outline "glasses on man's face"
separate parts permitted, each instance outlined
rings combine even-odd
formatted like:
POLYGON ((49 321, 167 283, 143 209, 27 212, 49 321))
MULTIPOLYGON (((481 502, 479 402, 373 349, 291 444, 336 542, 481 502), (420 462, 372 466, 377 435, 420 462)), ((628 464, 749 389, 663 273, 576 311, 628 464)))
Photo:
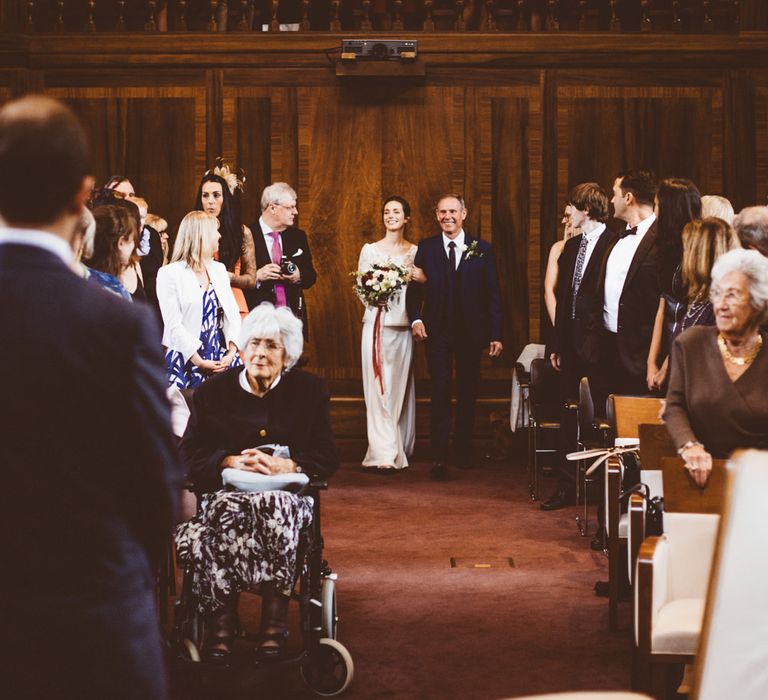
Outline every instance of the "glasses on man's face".
POLYGON ((723 302, 727 304, 739 304, 747 302, 747 295, 739 289, 729 288, 724 290, 717 288, 712 288, 710 291, 710 299, 713 304, 717 304, 723 302))
POLYGON ((247 344, 247 350, 256 351, 261 348, 265 351, 271 353, 282 351, 285 347, 280 343, 272 339, 251 338, 247 344))
POLYGON ((296 203, 286 204, 278 203, 274 203, 274 205, 283 208, 290 210, 288 211, 297 210, 297 205, 296 203))

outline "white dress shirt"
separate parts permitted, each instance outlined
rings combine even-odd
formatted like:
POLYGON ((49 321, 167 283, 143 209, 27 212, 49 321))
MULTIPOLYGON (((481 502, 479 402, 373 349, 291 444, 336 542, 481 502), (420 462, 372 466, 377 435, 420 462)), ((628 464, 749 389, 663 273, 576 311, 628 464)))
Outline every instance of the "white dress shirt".
MULTIPOLYGON (((606 229, 606 225, 604 223, 600 223, 596 228, 588 233, 582 233, 581 235, 585 237, 587 244, 584 261, 581 272, 583 279, 584 272, 586 271, 588 264, 599 238, 606 229)), ((576 271, 574 267, 574 279, 576 271)))
POLYGON ((455 253, 456 261, 456 269, 458 269, 461 260, 461 256, 465 246, 465 234, 462 228, 454 239, 451 239, 442 232, 442 236, 443 244, 447 259, 450 254, 449 244, 452 240, 456 245, 455 253))
MULTIPOLYGON (((618 329, 619 304, 628 272, 636 252, 642 240, 656 219, 655 214, 651 215, 637 224, 637 234, 626 236, 617 241, 610 254, 606 266, 603 323, 605 328, 612 333, 616 333, 618 329)), ((627 229, 631 228, 628 224, 627 229)))
POLYGON ((62 238, 54 234, 33 229, 26 229, 3 227, 0 230, 0 244, 12 244, 27 245, 39 248, 52 253, 62 260, 67 266, 71 265, 74 255, 70 245, 62 238))
MULTIPOLYGON (((248 393, 256 395, 248 380, 247 373, 247 368, 243 367, 239 375, 239 384, 242 389, 248 393)), ((282 374, 279 374, 272 383, 269 388, 270 391, 276 387, 281 380, 282 374)))

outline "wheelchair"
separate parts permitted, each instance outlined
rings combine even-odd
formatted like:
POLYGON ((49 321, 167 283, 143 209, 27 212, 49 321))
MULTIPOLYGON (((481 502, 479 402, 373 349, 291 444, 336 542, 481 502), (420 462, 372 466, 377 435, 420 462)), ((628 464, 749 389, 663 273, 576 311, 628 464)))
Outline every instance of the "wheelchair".
MULTIPOLYGON (((254 669, 297 666, 303 680, 318 696, 329 697, 339 695, 351 684, 354 674, 354 665, 350 652, 337 640, 338 622, 336 592, 337 574, 333 573, 323 557, 323 540, 320 527, 320 492, 327 489, 327 481, 312 480, 297 493, 313 498, 313 522, 300 532, 295 579, 290 598, 298 602, 302 645, 298 652, 286 653, 277 661, 258 661, 255 656, 249 662, 254 669)), ((191 588, 192 577, 185 571, 180 592, 173 608, 173 619, 168 642, 172 662, 177 671, 210 665, 201 663, 200 651, 205 633, 203 616, 198 610, 191 588)), ((243 637, 254 639, 258 636, 240 632, 243 637)))

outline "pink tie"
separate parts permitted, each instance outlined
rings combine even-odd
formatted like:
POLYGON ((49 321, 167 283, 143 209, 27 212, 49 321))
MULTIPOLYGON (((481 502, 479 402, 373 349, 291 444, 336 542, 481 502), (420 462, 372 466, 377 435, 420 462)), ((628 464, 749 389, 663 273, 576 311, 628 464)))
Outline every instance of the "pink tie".
MULTIPOLYGON (((274 231, 269 233, 273 240, 271 251, 271 257, 274 264, 280 265, 282 257, 282 251, 279 238, 279 233, 274 231)), ((276 306, 281 307, 287 306, 287 302, 284 283, 275 283, 274 287, 276 306)))

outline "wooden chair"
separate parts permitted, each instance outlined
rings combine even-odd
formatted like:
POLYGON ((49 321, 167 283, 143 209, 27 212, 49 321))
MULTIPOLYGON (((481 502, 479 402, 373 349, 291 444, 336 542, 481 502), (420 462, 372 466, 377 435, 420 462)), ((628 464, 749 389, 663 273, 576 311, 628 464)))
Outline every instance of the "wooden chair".
POLYGON ((529 395, 530 414, 529 427, 529 488, 531 500, 537 500, 540 496, 541 468, 538 455, 545 454, 555 455, 557 451, 551 442, 549 447, 542 447, 540 433, 547 432, 554 437, 560 428, 561 413, 562 409, 560 397, 559 376, 547 359, 537 358, 532 361, 531 365, 529 395))
POLYGON ((635 607, 636 642, 638 679, 643 690, 651 689, 655 669, 661 666, 665 671, 670 664, 689 663, 693 660, 698 644, 719 516, 724 504, 726 477, 726 460, 714 460, 712 473, 705 488, 700 488, 692 480, 679 457, 661 457, 664 485, 664 536, 647 538, 639 550, 636 570, 635 607))
MULTIPOLYGON (((618 610, 622 565, 622 556, 629 556, 626 546, 629 523, 628 514, 622 515, 618 498, 621 492, 623 475, 623 461, 617 458, 608 460, 605 472, 605 511, 606 529, 608 536, 609 580, 609 628, 616 631, 618 623, 618 610)), ((613 428, 615 446, 623 446, 635 443, 639 444, 639 428, 641 424, 660 424, 661 400, 655 397, 614 395, 610 394, 606 405, 607 421, 613 428)))

